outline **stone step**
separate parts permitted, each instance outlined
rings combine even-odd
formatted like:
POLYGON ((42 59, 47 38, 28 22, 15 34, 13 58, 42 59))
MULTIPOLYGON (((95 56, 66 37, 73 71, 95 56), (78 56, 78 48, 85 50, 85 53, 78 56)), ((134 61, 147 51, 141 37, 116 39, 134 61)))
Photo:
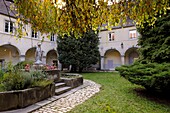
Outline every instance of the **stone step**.
POLYGON ((71 87, 65 86, 66 87, 59 88, 55 90, 55 95, 59 95, 64 93, 72 89, 71 87))
POLYGON ((60 83, 56 83, 55 86, 56 89, 66 86, 66 84, 62 82, 60 83))
POLYGON ((60 83, 65 81, 62 79, 57 80, 59 81, 55 81, 55 83, 60 83))

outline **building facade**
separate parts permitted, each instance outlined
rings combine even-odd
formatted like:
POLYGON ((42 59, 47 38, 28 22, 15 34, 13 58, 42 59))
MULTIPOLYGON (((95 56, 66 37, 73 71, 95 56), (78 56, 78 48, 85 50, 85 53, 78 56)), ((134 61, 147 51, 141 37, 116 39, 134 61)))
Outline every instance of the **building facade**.
POLYGON ((138 33, 135 26, 131 24, 123 27, 113 27, 112 31, 104 30, 99 33, 100 44, 99 45, 100 56, 101 54, 100 69, 103 70, 114 70, 115 68, 116 67, 122 65, 128 65, 133 63, 134 61, 134 60, 138 58, 139 54, 137 51, 138 46, 137 43, 139 34, 138 33))
MULTIPOLYGON (((39 32, 35 32, 31 27, 28 23, 28 25, 24 25, 24 32, 28 34, 27 35, 22 37, 23 38, 18 38, 14 36, 15 30, 15 24, 16 20, 14 17, 13 19, 14 13, 10 12, 10 17, 7 11, 8 6, 7 8, 2 0, 1 2, 0 0, 0 61, 2 66, 4 62, 11 62, 14 64, 16 64, 21 61, 35 61, 35 53, 36 47, 39 42, 41 42, 41 48, 43 51, 43 63, 45 64, 52 65, 52 63, 58 64, 57 57, 57 50, 56 52, 57 45, 56 40, 56 36, 53 34, 50 35, 50 38, 47 38, 47 35, 42 34, 39 32), (45 37, 44 39, 42 38, 45 37), (41 40, 43 39, 44 41, 41 40)), ((11 3, 10 2, 6 2, 6 3, 9 7, 11 3)))
MULTIPOLYGON (((49 39, 46 35, 34 31, 29 24, 24 26, 24 30, 26 31, 27 35, 22 37, 20 39, 14 36, 15 28, 15 18, 15 14, 11 12, 8 12, 8 8, 10 7, 6 7, 3 1, 0 1, 0 63, 2 66, 4 62, 11 62, 14 64, 16 64, 21 61, 35 61, 35 52, 37 44, 43 40, 41 39, 45 40, 42 42, 41 49, 44 51, 43 56, 43 63, 46 64, 51 65, 54 63, 60 68, 60 64, 57 59, 57 50, 56 35, 52 34, 51 34, 49 39)), ((99 46, 100 56, 100 66, 99 66, 101 70, 114 70, 116 66, 132 64, 135 59, 138 58, 139 54, 137 51, 138 46, 137 45, 138 38, 139 34, 137 33, 136 28, 135 26, 131 24, 127 24, 126 26, 122 27, 115 27, 110 31, 104 29, 99 32, 99 38, 100 42, 99 46)), ((10 6, 11 2, 6 2, 7 5, 10 6)))

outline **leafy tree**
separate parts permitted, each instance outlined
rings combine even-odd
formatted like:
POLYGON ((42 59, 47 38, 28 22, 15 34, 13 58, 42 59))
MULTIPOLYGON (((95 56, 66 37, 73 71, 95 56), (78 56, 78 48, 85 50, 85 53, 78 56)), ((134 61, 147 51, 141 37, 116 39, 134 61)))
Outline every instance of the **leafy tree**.
POLYGON ((76 36, 77 36, 84 33, 89 30, 89 27, 95 30, 100 26, 103 24, 107 23, 108 27, 108 30, 112 26, 118 25, 121 23, 125 23, 128 17, 133 20, 137 24, 141 24, 146 20, 151 25, 153 25, 156 19, 155 18, 155 14, 160 13, 160 14, 164 14, 169 7, 169 0, 26 0, 28 1, 22 0, 7 0, 10 1, 14 1, 15 6, 14 8, 19 13, 15 16, 18 18, 17 22, 20 23, 22 21, 26 23, 31 23, 33 28, 43 33, 47 33, 51 32, 59 34, 68 33, 66 34, 70 35, 69 33, 73 31, 75 35, 76 36))
POLYGON ((65 35, 64 37, 62 36, 58 36, 57 40, 58 46, 57 51, 58 49, 59 57, 59 61, 63 64, 68 65, 72 65, 72 67, 71 71, 76 71, 77 67, 78 68, 80 73, 83 69, 83 68, 90 67, 92 63, 93 64, 96 64, 99 60, 99 50, 98 46, 99 42, 98 36, 94 31, 90 31, 86 33, 81 37, 77 39, 76 39, 74 35, 69 36, 65 35))

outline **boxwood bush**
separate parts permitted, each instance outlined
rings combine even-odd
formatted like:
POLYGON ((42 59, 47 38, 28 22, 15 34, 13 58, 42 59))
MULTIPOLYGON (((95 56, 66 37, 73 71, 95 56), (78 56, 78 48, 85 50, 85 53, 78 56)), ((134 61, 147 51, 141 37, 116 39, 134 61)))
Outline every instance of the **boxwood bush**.
POLYGON ((132 65, 128 66, 125 66, 117 67, 116 70, 119 71, 120 75, 122 76, 131 82, 136 84, 144 86, 146 89, 155 91, 164 92, 170 92, 170 63, 164 63, 160 64, 156 63, 152 63, 144 64, 136 62, 132 65))

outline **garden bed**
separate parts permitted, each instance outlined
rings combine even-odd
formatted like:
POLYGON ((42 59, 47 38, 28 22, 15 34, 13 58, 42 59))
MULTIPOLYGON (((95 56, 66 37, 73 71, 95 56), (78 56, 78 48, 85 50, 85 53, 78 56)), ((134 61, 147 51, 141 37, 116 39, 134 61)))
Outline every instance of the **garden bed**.
POLYGON ((0 92, 0 111, 2 111, 14 109, 22 108, 33 104, 37 102, 53 96, 55 95, 55 84, 51 83, 53 84, 48 85, 45 87, 38 87, 21 90, 13 91, 0 92))

